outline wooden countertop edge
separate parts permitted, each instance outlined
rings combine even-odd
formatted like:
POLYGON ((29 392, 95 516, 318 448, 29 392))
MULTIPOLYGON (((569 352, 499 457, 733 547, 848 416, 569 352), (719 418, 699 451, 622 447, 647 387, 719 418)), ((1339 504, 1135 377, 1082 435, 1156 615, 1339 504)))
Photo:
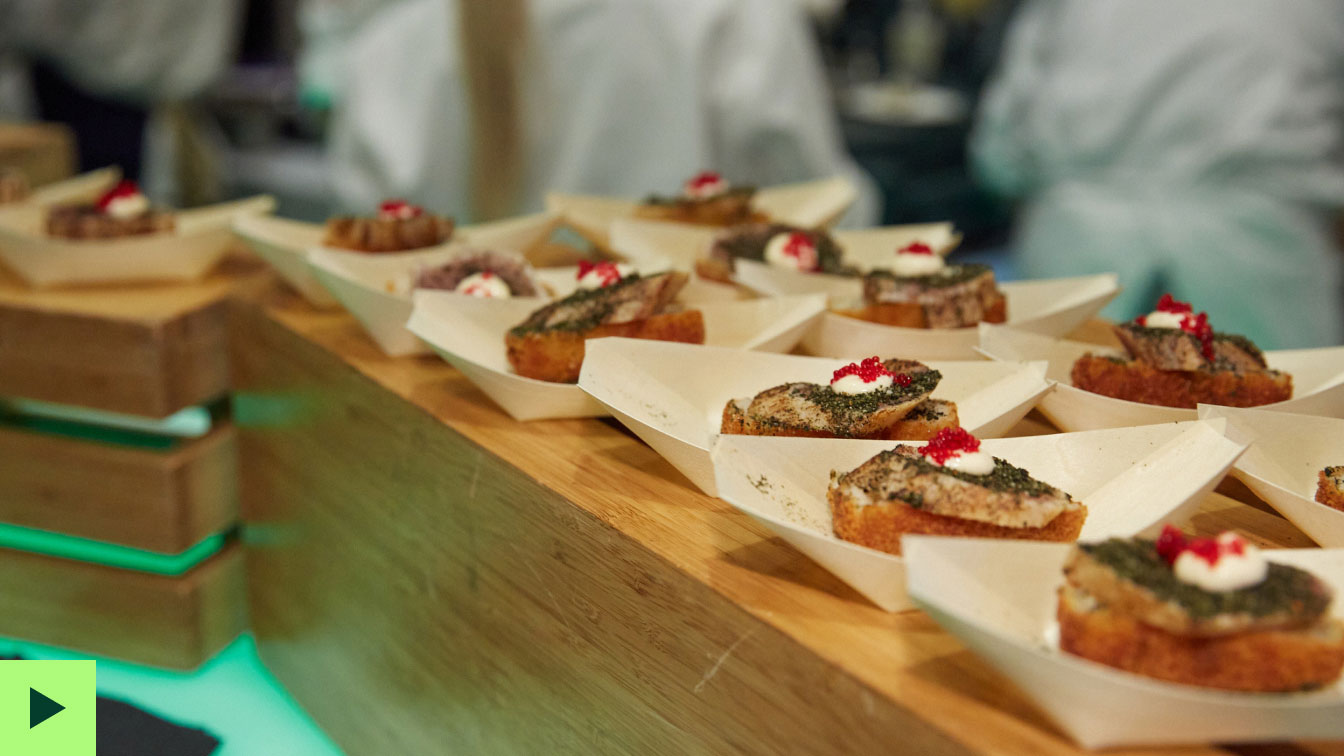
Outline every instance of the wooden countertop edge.
MULTIPOLYGON (((887 613, 871 605, 838 580, 722 502, 698 491, 651 449, 609 421, 592 419, 518 422, 507 417, 456 370, 434 357, 392 359, 381 354, 349 315, 314 311, 287 294, 266 305, 265 315, 303 339, 330 352, 371 382, 398 396, 636 542, 689 577, 698 580, 757 619, 843 671, 864 688, 895 703, 970 750, 982 748, 987 740, 995 743, 994 753, 1067 754, 1079 752, 1011 684, 943 631, 922 612, 887 613), (672 498, 642 486, 621 492, 625 497, 641 491, 653 495, 654 506, 698 506, 726 536, 748 530, 756 541, 744 547, 770 549, 783 577, 740 567, 758 576, 750 582, 801 582, 822 600, 846 604, 845 616, 808 617, 818 612, 798 595, 771 589, 771 597, 784 606, 769 606, 760 593, 752 595, 730 580, 716 579, 713 571, 724 564, 722 549, 718 561, 693 559, 660 546, 642 530, 637 519, 596 505, 598 498, 575 477, 550 474, 534 460, 520 459, 508 449, 506 429, 526 428, 559 438, 562 431, 601 442, 594 451, 616 458, 627 475, 626 483, 654 481, 655 488, 674 486, 681 492, 672 498), (824 626, 832 635, 857 639, 881 627, 901 634, 908 644, 898 662, 857 665, 838 651, 850 644, 818 642, 817 628, 824 626), (944 681, 921 676, 923 666, 952 664, 966 683, 952 691, 944 681), (975 728, 966 728, 966 707, 976 707, 975 728), (425 392, 424 377, 433 378, 433 392, 425 392), (470 402, 446 401, 469 396, 470 402), (491 422, 475 422, 470 414, 491 422)), ((1280 519, 1214 494, 1210 516, 1230 507, 1264 525, 1280 519)), ((1227 754, 1216 747, 1113 749, 1111 754, 1227 754)))

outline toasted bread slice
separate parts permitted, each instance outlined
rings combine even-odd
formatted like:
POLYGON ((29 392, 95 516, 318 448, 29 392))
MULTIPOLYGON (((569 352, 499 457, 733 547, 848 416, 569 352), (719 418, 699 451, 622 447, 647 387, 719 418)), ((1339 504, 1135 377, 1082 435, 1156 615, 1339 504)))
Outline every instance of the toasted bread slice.
POLYGON ((1324 469, 1318 475, 1318 485, 1315 497, 1315 501, 1340 510, 1344 511, 1344 466, 1332 466, 1324 469))
POLYGON ((752 209, 751 201, 756 191, 754 187, 735 187, 724 193, 703 199, 651 197, 635 209, 634 216, 647 219, 715 226, 728 226, 751 222, 765 222, 769 219, 764 214, 752 209))
POLYGON ((1332 591, 1320 579, 1300 569, 1271 563, 1264 581, 1252 587, 1223 592, 1211 592, 1179 580, 1151 540, 1114 538, 1096 543, 1078 544, 1064 565, 1066 583, 1083 591, 1105 606, 1148 625, 1183 636, 1213 637, 1254 631, 1294 629, 1314 625, 1324 617, 1332 599, 1332 591))
POLYGON ((921 458, 914 447, 902 446, 880 453, 849 473, 833 473, 828 495, 835 533, 840 538, 895 554, 901 553, 900 536, 907 533, 1061 541, 1075 541, 1086 517, 1086 507, 1054 487, 1031 478, 1025 471, 996 458, 994 472, 983 476, 951 471, 921 458))
POLYGON ((585 352, 584 343, 589 339, 611 336, 700 344, 704 343, 705 333, 702 313, 696 309, 671 313, 657 314, 638 320, 600 325, 583 330, 552 330, 518 333, 510 331, 506 336, 507 357, 515 372, 522 376, 546 381, 572 383, 578 380, 585 352))
MULTIPOLYGON (((884 325, 912 328, 931 328, 927 310, 923 305, 916 303, 891 303, 866 304, 856 308, 836 308, 831 311, 841 315, 884 325)), ((1000 293, 988 299, 981 320, 975 322, 984 322, 998 324, 1006 321, 1006 300, 1000 293)), ((964 323, 964 325, 972 325, 975 323, 964 323)))
POLYGON ((584 340, 612 336, 693 343, 704 343, 704 321, 700 311, 669 311, 671 301, 688 280, 684 273, 672 272, 646 277, 631 275, 612 285, 597 289, 582 290, 540 308, 506 334, 505 340, 508 359, 515 372, 526 377, 556 382, 577 382, 584 355, 584 340))
POLYGON ((1116 398, 1156 405, 1193 409, 1200 403, 1239 407, 1253 407, 1287 400, 1292 397, 1292 379, 1290 375, 1271 370, 1253 371, 1220 370, 1172 371, 1159 370, 1144 362, 1087 354, 1075 361, 1071 374, 1073 386, 1084 390, 1116 398))
POLYGON ((323 245, 372 253, 398 252, 432 246, 446 242, 453 236, 455 225, 452 219, 427 212, 411 218, 398 219, 375 217, 338 216, 327 220, 323 245))
POLYGON ((1194 334, 1176 328, 1154 328, 1128 323, 1114 326, 1114 333, 1132 357, 1159 370, 1178 371, 1191 371, 1203 369, 1234 370, 1245 372, 1267 370, 1267 365, 1263 353, 1250 341, 1240 336, 1217 333, 1213 334, 1212 347, 1213 358, 1209 359, 1204 353, 1202 343, 1194 334))
POLYGON ((921 276, 898 276, 888 271, 876 270, 865 275, 863 281, 864 308, 845 311, 840 313, 889 325, 925 328, 954 328, 971 326, 981 322, 1002 322, 1006 314, 1006 301, 997 287, 992 269, 984 264, 949 265, 943 272, 921 276))
POLYGON ((1060 649, 1079 656, 1137 674, 1183 684, 1239 691, 1296 691, 1328 685, 1337 679, 1344 668, 1344 626, 1336 619, 1326 619, 1309 626, 1297 629, 1252 631, 1215 637, 1184 636, 1167 632, 1103 605, 1080 588, 1065 585, 1060 591, 1057 615, 1060 628, 1060 649))
POLYGON ((919 441, 932 439, 940 430, 959 427, 959 418, 955 402, 933 398, 929 398, 915 407, 900 420, 888 427, 882 436, 884 440, 901 441, 919 441))

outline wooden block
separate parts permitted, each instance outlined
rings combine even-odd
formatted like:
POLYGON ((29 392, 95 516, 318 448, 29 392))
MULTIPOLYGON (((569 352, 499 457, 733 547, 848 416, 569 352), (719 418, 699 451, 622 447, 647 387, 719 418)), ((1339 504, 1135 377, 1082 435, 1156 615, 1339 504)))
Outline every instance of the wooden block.
POLYGON ((148 574, 0 548, 0 596, 4 597, 4 611, 0 613, 0 635, 49 644, 150 665, 191 670, 214 655, 245 629, 246 611, 242 553, 237 544, 232 544, 180 577, 148 574))
POLYGON ((233 297, 254 297, 266 290, 272 279, 270 273, 256 262, 239 258, 230 261, 200 283, 43 291, 28 290, 9 273, 0 271, 0 396, 12 396, 152 417, 163 417, 188 406, 207 402, 226 394, 228 387, 227 338, 227 301, 233 297))
POLYGON ((187 440, 169 451, 120 446, 0 426, 0 521, 168 554, 179 554, 210 535, 224 531, 237 523, 236 447, 233 428, 225 423, 199 439, 187 440))
POLYGON ((75 168, 75 143, 73 134, 68 127, 57 124, 36 124, 0 123, 0 165, 20 170, 32 186, 39 186, 71 176, 75 168))
MULTIPOLYGON (((264 662, 322 727, 350 753, 759 753, 1080 754, 1014 687, 921 612, 884 613, 747 517, 696 491, 658 455, 609 421, 573 420, 519 423, 507 418, 451 367, 433 358, 393 359, 381 355, 349 317, 293 305, 260 312, 240 308, 234 357, 252 622, 264 662)), ((1196 525, 1211 532, 1233 524, 1270 546, 1295 537, 1281 519, 1214 495, 1196 525)), ((1215 745, 1116 752, 1200 756, 1229 753, 1215 745)))

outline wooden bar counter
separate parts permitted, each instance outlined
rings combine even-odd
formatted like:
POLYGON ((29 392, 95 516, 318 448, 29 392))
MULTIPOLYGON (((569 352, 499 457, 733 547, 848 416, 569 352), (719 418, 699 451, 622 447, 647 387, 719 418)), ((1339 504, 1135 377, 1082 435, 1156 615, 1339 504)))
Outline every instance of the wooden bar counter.
MULTIPOLYGON (((385 359, 348 315, 317 312, 287 298, 267 308, 239 307, 235 313, 235 398, 251 611, 261 655, 273 672, 331 736, 352 754, 518 753, 647 754, 754 753, 1070 754, 1079 752, 1005 680, 919 612, 885 613, 731 507, 697 491, 654 452, 610 421, 578 420, 513 422, 452 368, 435 358, 385 359)), ((1272 513, 1214 493, 1192 524, 1200 532, 1235 527, 1264 545, 1310 545, 1305 537, 1272 513)), ((1344 743, 1140 749, 1148 754, 1344 754, 1344 743)))

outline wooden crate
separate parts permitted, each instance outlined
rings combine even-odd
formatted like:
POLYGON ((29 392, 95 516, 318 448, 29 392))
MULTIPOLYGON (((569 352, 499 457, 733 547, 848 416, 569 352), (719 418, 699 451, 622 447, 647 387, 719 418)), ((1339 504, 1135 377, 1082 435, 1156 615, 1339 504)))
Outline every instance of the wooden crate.
POLYGON ((241 550, 235 542, 180 576, 155 575, 20 551, 0 548, 0 593, 5 611, 0 612, 0 635, 49 644, 152 665, 185 670, 195 668, 228 644, 246 627, 245 588, 241 550))
POLYGON ((210 535, 229 529, 238 521, 235 433, 227 422, 200 438, 182 441, 177 447, 166 451, 121 446, 0 426, 0 522, 45 530, 167 554, 180 553, 210 535))
POLYGON ((183 408, 217 399, 228 392, 227 331, 227 303, 231 297, 256 297, 271 285, 271 275, 253 260, 234 257, 200 283, 50 290, 29 290, 11 274, 0 269, 0 397, 18 397, 155 418, 164 417, 183 408))

